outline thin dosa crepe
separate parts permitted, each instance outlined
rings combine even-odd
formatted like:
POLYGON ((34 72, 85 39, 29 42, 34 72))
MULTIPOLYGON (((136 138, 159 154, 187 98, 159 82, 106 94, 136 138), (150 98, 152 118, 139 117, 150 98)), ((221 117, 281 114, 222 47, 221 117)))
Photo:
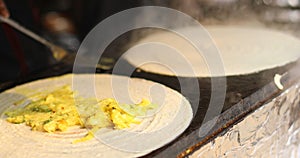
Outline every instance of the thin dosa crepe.
MULTIPOLYGON (((224 63, 213 63, 216 64, 221 64, 225 70, 224 74, 220 71, 212 71, 207 62, 207 56, 203 55, 210 52, 200 52, 203 50, 197 50, 189 40, 191 40, 171 32, 159 32, 149 35, 137 42, 137 46, 129 50, 123 57, 132 65, 146 72, 170 76, 189 77, 201 77, 199 78, 211 77, 234 76, 252 74, 265 70, 286 65, 299 59, 300 55, 300 40, 297 38, 287 34, 274 30, 259 28, 254 28, 235 26, 207 26, 206 28, 211 37, 193 37, 204 46, 214 44, 219 51, 219 57, 214 58, 221 58, 224 63), (163 46, 154 45, 156 42, 165 45, 163 46), (193 71, 186 71, 189 65, 193 71), (168 47, 175 49, 173 50, 163 48, 168 47), (211 40, 205 39, 207 38, 211 38, 211 40)), ((189 27, 182 29, 178 29, 178 31, 192 36, 201 28, 195 27, 189 27)))
POLYGON ((135 157, 144 155, 170 142, 182 133, 188 126, 192 118, 192 110, 188 101, 181 95, 177 92, 160 84, 146 80, 113 75, 68 74, 63 76, 39 80, 10 89, 0 94, 0 111, 2 114, 0 122, 0 149, 1 147, 0 157, 135 157), (133 125, 127 130, 101 129, 95 133, 95 138, 89 141, 73 144, 72 141, 82 137, 87 133, 87 130, 77 127, 71 127, 68 131, 64 132, 47 133, 43 132, 33 131, 28 127, 23 124, 14 124, 6 122, 3 112, 7 109, 13 106, 15 102, 25 98, 29 95, 38 92, 49 91, 67 84, 72 85, 74 90, 77 90, 80 96, 87 97, 97 97, 98 99, 111 98, 115 97, 119 101, 131 100, 133 102, 137 102, 144 98, 149 98, 154 103, 159 101, 154 98, 159 95, 165 99, 159 103, 158 111, 142 119, 141 125, 133 125), (164 92, 164 94, 153 95, 153 92, 164 92), (125 98, 121 96, 127 96, 126 93, 129 93, 131 99, 125 98), (124 82, 128 83, 128 89, 124 89, 124 82), (91 82, 95 89, 89 89, 89 85, 91 82), (161 88, 158 91, 157 87, 161 88))
MULTIPOLYGON (((161 83, 181 92, 181 86, 184 85, 189 91, 183 95, 187 97, 192 104, 192 107, 198 107, 194 121, 198 121, 191 125, 197 124, 197 127, 205 116, 210 100, 212 91, 212 79, 218 80, 226 76, 226 96, 224 105, 218 105, 223 107, 223 111, 228 109, 245 97, 253 93, 265 85, 273 80, 275 74, 282 74, 294 65, 300 56, 300 40, 288 34, 277 31, 264 28, 254 28, 238 26, 207 26, 206 28, 211 36, 211 40, 206 39, 209 37, 195 37, 201 44, 211 46, 212 40, 215 44, 223 63, 216 62, 211 65, 219 64, 223 66, 225 73, 217 73, 223 71, 211 71, 211 67, 208 66, 206 58, 201 53, 202 50, 197 50, 189 40, 172 32, 161 31, 157 31, 150 35, 148 35, 137 42, 135 47, 133 47, 126 52, 122 58, 122 67, 129 67, 126 69, 136 69, 131 76, 144 78, 161 83), (199 96, 195 96, 193 92, 200 89, 200 102, 199 96), (199 87, 189 81, 197 79, 199 87)), ((187 27, 176 30, 193 36, 199 27, 187 27)), ((210 54, 208 51, 203 54, 210 54)))

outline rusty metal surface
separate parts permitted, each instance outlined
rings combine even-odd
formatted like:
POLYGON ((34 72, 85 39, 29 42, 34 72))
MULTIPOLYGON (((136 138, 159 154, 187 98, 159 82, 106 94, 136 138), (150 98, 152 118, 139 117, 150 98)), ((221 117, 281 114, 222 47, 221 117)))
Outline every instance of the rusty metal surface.
POLYGON ((300 157, 300 95, 299 97, 300 89, 300 83, 297 83, 279 96, 274 99, 270 102, 261 107, 251 114, 246 117, 240 122, 232 127, 223 135, 219 136, 209 143, 205 145, 191 155, 190 157, 263 157, 300 157))

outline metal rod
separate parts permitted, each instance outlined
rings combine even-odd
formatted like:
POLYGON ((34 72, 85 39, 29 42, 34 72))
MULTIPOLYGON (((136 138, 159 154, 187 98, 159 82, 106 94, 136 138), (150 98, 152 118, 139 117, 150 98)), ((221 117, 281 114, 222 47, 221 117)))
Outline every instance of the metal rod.
POLYGON ((50 42, 44 38, 35 33, 28 29, 22 26, 13 20, 8 18, 4 18, 3 16, 0 16, 0 22, 3 22, 9 25, 22 33, 23 33, 28 36, 44 45, 48 47, 52 52, 54 58, 58 61, 59 61, 67 55, 67 51, 64 49, 50 42))
POLYGON ((27 35, 37 41, 45 45, 51 49, 54 47, 55 47, 55 45, 51 43, 42 37, 33 32, 22 26, 13 20, 8 18, 4 18, 3 16, 0 16, 0 21, 5 23, 11 26, 17 30, 18 30, 23 33, 27 35))

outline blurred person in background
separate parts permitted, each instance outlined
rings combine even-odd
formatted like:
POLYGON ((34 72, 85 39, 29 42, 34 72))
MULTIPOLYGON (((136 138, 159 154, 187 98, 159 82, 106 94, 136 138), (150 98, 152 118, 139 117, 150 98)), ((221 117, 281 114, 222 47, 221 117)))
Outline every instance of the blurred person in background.
POLYGON ((6 18, 10 17, 9 16, 9 11, 8 11, 6 6, 4 2, 2 1, 4 0, 0 0, 0 15, 1 15, 6 18))

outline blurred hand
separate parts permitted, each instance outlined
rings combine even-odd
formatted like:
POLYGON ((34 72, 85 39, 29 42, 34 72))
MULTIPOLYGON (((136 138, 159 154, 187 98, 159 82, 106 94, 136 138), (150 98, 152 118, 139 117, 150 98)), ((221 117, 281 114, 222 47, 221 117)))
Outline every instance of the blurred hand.
POLYGON ((9 11, 7 9, 5 4, 3 0, 0 0, 0 15, 7 18, 9 17, 9 11))

